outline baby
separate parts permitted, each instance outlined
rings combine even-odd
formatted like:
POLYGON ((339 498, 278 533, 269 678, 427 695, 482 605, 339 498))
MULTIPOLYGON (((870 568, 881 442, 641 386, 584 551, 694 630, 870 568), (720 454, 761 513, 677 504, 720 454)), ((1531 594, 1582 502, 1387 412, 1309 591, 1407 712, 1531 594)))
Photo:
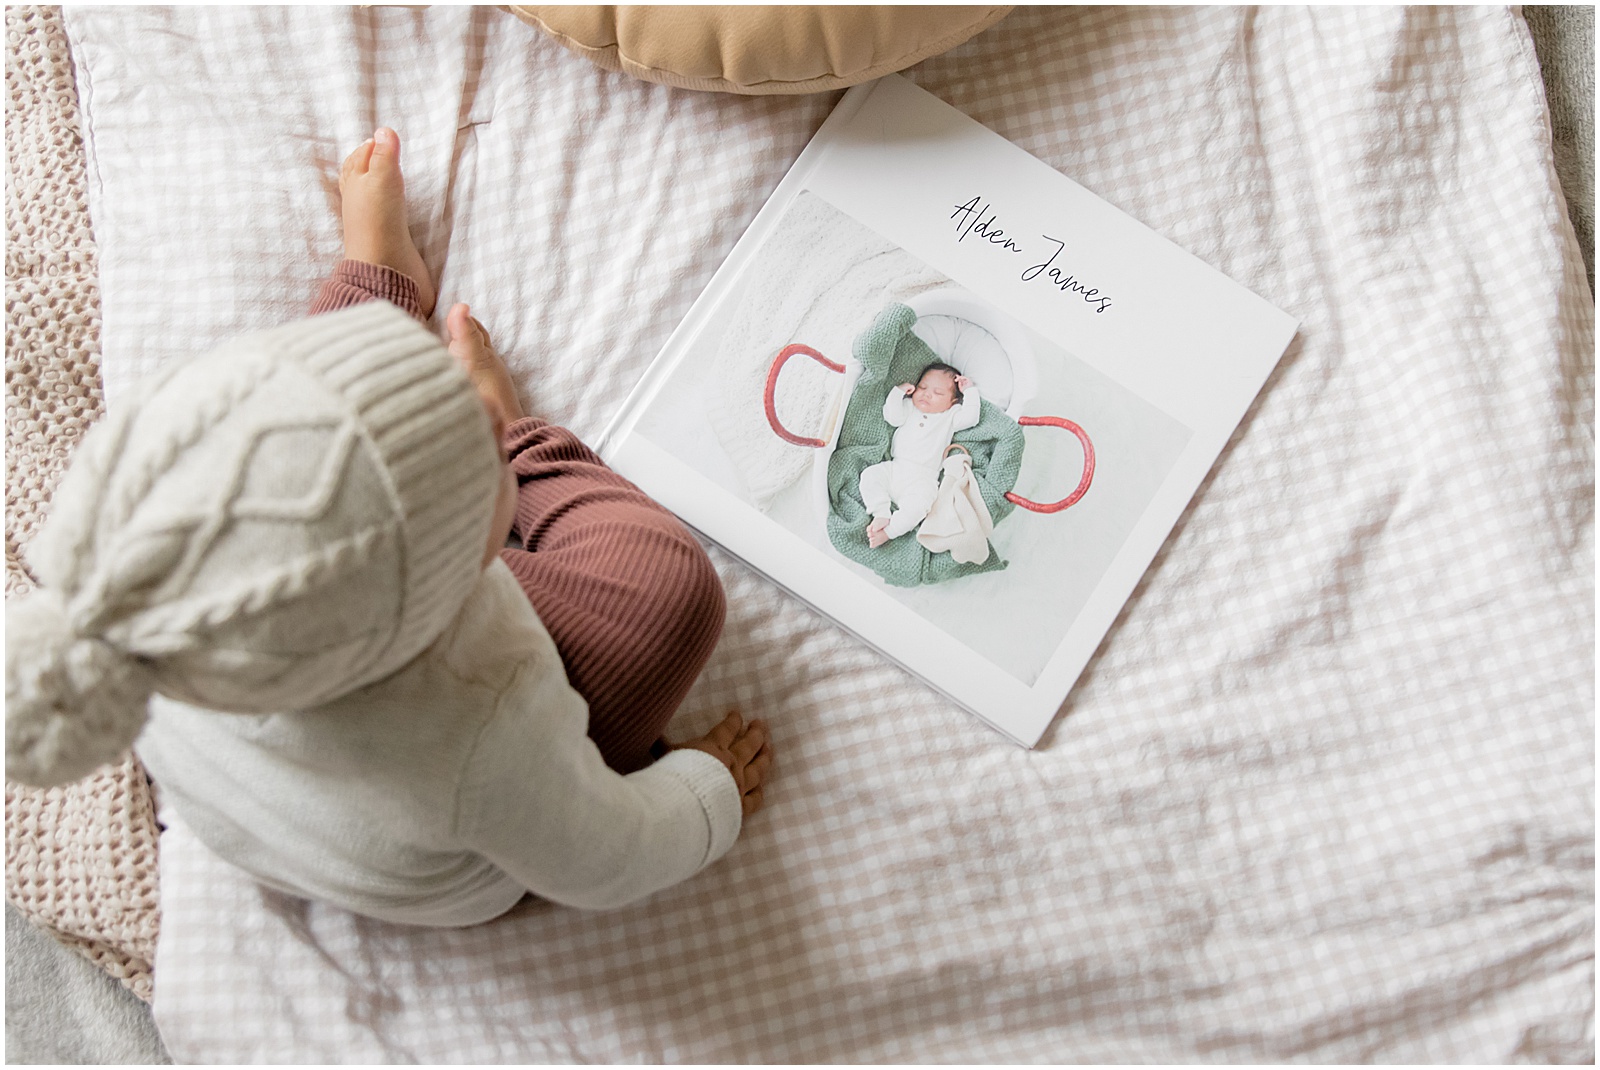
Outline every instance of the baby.
POLYGON ((717 643, 725 610, 720 582, 702 548, 674 517, 608 468, 569 431, 524 414, 510 377, 466 304, 448 309, 448 348, 423 328, 437 291, 408 230, 397 134, 382 128, 344 161, 340 179, 346 256, 317 296, 310 318, 237 340, 149 380, 87 435, 28 554, 42 588, 6 604, 6 776, 46 786, 81 777, 134 743, 164 800, 205 844, 270 887, 388 921, 435 926, 474 925, 507 911, 527 893, 590 909, 622 906, 689 877, 725 853, 761 799, 772 752, 765 724, 732 714, 704 737, 670 748, 660 734, 717 643))
POLYGON ((981 416, 981 402, 975 384, 957 369, 940 361, 925 366, 916 384, 902 383, 890 392, 883 409, 884 420, 896 428, 891 445, 891 459, 864 469, 858 483, 864 504, 873 517, 865 531, 870 546, 875 549, 919 526, 935 502, 944 454, 955 433, 976 426, 981 416))

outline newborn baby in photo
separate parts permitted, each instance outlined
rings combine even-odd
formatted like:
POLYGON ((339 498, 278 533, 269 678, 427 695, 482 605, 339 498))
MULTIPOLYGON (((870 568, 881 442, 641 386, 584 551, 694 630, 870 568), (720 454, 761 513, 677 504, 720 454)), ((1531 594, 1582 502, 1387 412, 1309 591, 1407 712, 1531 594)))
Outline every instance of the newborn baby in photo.
POLYGON ((896 428, 891 444, 890 459, 864 469, 858 483, 864 504, 873 517, 865 531, 870 546, 876 548, 918 527, 935 502, 944 454, 955 433, 977 426, 982 412, 977 386, 957 369, 940 361, 925 366, 916 384, 902 383, 890 392, 883 409, 884 420, 896 428))

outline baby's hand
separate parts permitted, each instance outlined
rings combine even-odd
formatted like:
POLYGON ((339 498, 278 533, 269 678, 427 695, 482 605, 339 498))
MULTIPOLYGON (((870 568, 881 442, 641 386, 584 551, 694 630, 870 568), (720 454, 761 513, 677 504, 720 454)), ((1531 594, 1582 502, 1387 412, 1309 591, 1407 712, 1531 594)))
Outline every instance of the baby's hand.
POLYGON ((703 737, 678 744, 671 745, 671 749, 696 749, 704 751, 723 762, 733 776, 741 795, 743 813, 747 816, 759 810, 763 801, 762 791, 764 780, 772 761, 772 750, 766 722, 759 718, 745 724, 736 710, 703 737))
POLYGON ((972 388, 972 383, 970 379, 964 375, 958 375, 954 378, 957 386, 961 391, 965 392, 972 388))
POLYGON ((916 385, 908 382, 900 384, 898 388, 903 394, 908 395, 912 394, 916 389, 916 385))

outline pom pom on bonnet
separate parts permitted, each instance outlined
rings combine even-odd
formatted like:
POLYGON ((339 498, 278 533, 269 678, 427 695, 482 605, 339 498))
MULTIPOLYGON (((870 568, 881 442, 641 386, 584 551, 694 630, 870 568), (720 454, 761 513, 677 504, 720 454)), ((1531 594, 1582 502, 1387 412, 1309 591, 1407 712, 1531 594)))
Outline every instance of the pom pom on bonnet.
POLYGON ((391 674, 414 658, 448 627, 477 580, 492 519, 501 462, 491 426, 472 385, 438 340, 393 306, 372 302, 241 338, 157 376, 90 431, 56 493, 51 515, 27 553, 42 588, 6 605, 6 775, 42 787, 77 779, 124 752, 140 733, 152 692, 220 711, 260 713, 317 706, 391 674))

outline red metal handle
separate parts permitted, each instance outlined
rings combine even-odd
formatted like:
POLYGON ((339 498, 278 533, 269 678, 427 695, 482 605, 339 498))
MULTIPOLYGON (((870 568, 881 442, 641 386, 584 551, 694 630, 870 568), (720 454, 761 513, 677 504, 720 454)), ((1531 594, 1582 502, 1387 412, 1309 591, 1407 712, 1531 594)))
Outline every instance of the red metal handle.
POLYGON ((764 401, 766 417, 773 431, 782 439, 793 444, 814 448, 824 448, 827 444, 824 440, 797 436, 783 427, 777 416, 775 402, 776 387, 783 365, 796 354, 807 355, 834 372, 845 372, 845 366, 830 360, 811 347, 795 342, 783 348, 773 360, 765 386, 764 401))
POLYGON ((1079 501, 1090 486, 1094 474, 1095 458, 1093 446, 1086 432, 1074 422, 1063 418, 1046 416, 1035 417, 1023 416, 1016 421, 1022 426, 1052 426, 1071 431, 1080 441, 1084 455, 1083 476, 1074 491, 1065 498, 1053 503, 1038 503, 1011 492, 1005 494, 1005 499, 1023 508, 1040 513, 1054 513, 1064 510, 1079 501))

